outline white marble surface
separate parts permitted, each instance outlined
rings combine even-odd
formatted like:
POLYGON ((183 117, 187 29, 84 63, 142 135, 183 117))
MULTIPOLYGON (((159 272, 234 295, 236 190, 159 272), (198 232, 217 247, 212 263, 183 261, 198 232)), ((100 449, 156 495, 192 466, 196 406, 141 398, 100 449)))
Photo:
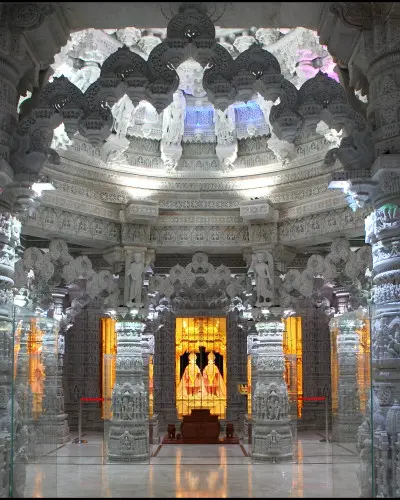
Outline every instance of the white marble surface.
POLYGON ((293 462, 280 464, 252 463, 251 458, 246 456, 239 445, 172 445, 152 446, 152 453, 159 452, 149 459, 149 463, 133 464, 103 464, 104 447, 101 433, 85 435, 88 443, 79 445, 71 442, 61 447, 41 463, 28 465, 26 497, 100 498, 107 497, 131 498, 148 497, 180 498, 275 497, 321 497, 355 497, 359 495, 356 474, 358 459, 353 447, 319 442, 320 437, 312 432, 298 434, 297 456, 293 462))

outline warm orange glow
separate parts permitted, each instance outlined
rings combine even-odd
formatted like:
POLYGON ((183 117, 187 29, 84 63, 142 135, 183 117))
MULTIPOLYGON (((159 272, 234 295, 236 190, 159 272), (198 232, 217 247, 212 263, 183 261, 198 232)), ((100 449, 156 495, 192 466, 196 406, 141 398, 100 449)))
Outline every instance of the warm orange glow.
POLYGON ((252 412, 252 390, 251 386, 252 372, 252 358, 250 354, 247 357, 247 410, 248 416, 251 416, 252 412))
POLYGON ((284 355, 296 356, 296 373, 294 374, 290 372, 295 368, 290 365, 289 360, 285 360, 285 373, 284 377, 288 387, 289 393, 297 394, 297 417, 301 419, 302 413, 303 400, 302 402, 303 390, 302 363, 302 321, 301 317, 289 317, 284 320, 285 326, 283 337, 283 347, 284 355), (291 382, 293 378, 297 379, 297 391, 295 387, 291 387, 291 382))
POLYGON ((33 418, 37 419, 42 412, 42 404, 44 388, 45 372, 45 368, 42 362, 42 354, 43 334, 42 330, 38 327, 36 318, 30 318, 30 328, 28 333, 27 348, 29 359, 29 384, 30 384, 33 397, 33 405, 32 410, 33 418))
POLYGON ((338 407, 338 366, 337 343, 337 339, 339 332, 338 319, 333 317, 330 323, 331 343, 331 395, 332 413, 336 414, 338 407))
POLYGON ((226 405, 226 318, 218 318, 199 317, 195 318, 176 318, 176 404, 179 418, 190 413, 192 409, 197 408, 210 409, 211 413, 217 415, 221 418, 225 418, 226 405), (203 365, 200 370, 198 363, 201 355, 203 365), (184 368, 180 364, 188 357, 184 368), (216 356, 221 363, 218 369, 216 356))
MULTIPOLYGON (((284 378, 288 388, 289 394, 294 392, 297 397, 297 416, 301 419, 303 402, 302 400, 303 392, 302 363, 302 322, 301 317, 290 317, 283 320, 285 327, 283 335, 283 350, 286 357, 285 362, 285 369, 284 378), (296 367, 292 366, 287 356, 296 356, 296 367), (296 388, 291 387, 291 382, 296 379, 296 388)), ((251 416, 252 411, 251 400, 252 366, 251 355, 248 355, 247 362, 247 379, 248 393, 247 408, 248 416, 251 416)))
POLYGON ((112 393, 116 378, 116 361, 117 343, 116 328, 115 330, 116 321, 111 318, 100 318, 101 344, 101 396, 104 400, 102 406, 102 419, 110 420, 112 416, 112 393))
POLYGON ((20 343, 22 327, 22 320, 19 320, 17 324, 17 325, 14 336, 14 378, 15 380, 17 374, 18 360, 18 356, 20 349, 20 343))
MULTIPOLYGON (((358 386, 361 412, 365 413, 366 404, 369 397, 369 390, 371 382, 370 361, 370 321, 368 317, 358 314, 358 319, 362 321, 362 326, 354 331, 359 335, 359 342, 357 348, 357 382, 358 386)), ((339 332, 339 324, 340 318, 333 318, 330 323, 331 339, 331 383, 332 405, 332 411, 335 415, 338 410, 338 387, 339 383, 338 376, 338 366, 337 339, 339 332)))
POLYGON ((149 372, 149 418, 153 417, 154 410, 154 406, 153 381, 153 374, 154 370, 153 359, 153 355, 150 355, 149 358, 149 368, 148 366, 149 372))
POLYGON ((360 399, 360 409, 363 414, 365 413, 366 406, 369 396, 369 390, 371 382, 370 364, 369 360, 370 356, 370 320, 364 317, 362 327, 358 330, 356 330, 359 336, 359 343, 357 357, 357 374, 360 399))
POLYGON ((186 470, 182 465, 182 448, 177 448, 176 452, 175 471, 176 490, 175 495, 176 498, 210 498, 211 496, 215 498, 228 498, 228 486, 227 482, 228 478, 227 452, 225 447, 218 447, 219 457, 219 462, 205 475, 195 469, 191 470, 186 470))

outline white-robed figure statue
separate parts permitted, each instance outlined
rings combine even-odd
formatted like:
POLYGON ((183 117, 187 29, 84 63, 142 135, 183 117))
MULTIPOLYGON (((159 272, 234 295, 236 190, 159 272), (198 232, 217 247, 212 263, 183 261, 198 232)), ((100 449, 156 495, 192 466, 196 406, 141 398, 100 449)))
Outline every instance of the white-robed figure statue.
POLYGON ((133 260, 129 266, 126 274, 129 281, 129 302, 132 304, 141 307, 141 295, 142 291, 143 279, 145 268, 144 255, 136 251, 133 255, 133 260))
POLYGON ((260 251, 253 254, 251 265, 249 271, 254 271, 256 282, 256 289, 257 299, 256 306, 267 305, 271 305, 274 297, 273 262, 271 254, 266 251, 260 251))

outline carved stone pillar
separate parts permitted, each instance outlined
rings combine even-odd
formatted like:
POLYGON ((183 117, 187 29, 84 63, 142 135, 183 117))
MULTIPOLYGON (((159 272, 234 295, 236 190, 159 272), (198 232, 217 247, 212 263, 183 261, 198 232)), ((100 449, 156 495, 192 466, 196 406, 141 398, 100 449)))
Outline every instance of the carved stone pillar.
POLYGON ((159 440, 159 435, 158 416, 154 412, 154 389, 153 392, 153 413, 151 416, 150 413, 150 356, 154 354, 154 335, 145 333, 142 338, 143 365, 144 373, 143 379, 145 388, 147 388, 149 392, 147 411, 147 413, 149 420, 149 444, 158 444, 160 439, 159 440))
POLYGON ((385 4, 362 4, 362 9, 354 9, 355 4, 342 2, 330 6, 329 22, 325 23, 326 28, 333 27, 331 36, 340 36, 339 21, 359 38, 349 61, 350 86, 357 89, 368 90, 367 127, 362 131, 355 130, 338 149, 336 156, 344 166, 344 172, 337 172, 333 180, 341 178, 347 198, 353 208, 370 205, 372 212, 366 219, 366 243, 372 244, 373 264, 373 302, 371 326, 372 384, 376 396, 372 397, 370 412, 366 412, 358 433, 357 444, 363 464, 361 474, 361 495, 368 497, 392 497, 399 496, 400 459, 395 438, 400 431, 399 405, 400 397, 400 297, 399 291, 400 261, 400 117, 398 99, 400 84, 398 77, 400 67, 399 34, 385 4), (374 453, 371 449, 371 432, 375 433, 373 441, 374 453))
POLYGON ((118 316, 116 325, 117 341, 116 382, 114 386, 112 398, 112 407, 113 413, 108 434, 108 449, 107 458, 109 462, 131 462, 144 460, 148 459, 149 449, 148 426, 148 393, 143 381, 142 333, 145 326, 144 322, 135 314, 134 310, 129 311, 128 308, 118 308, 118 316))
MULTIPOLYGON (((70 440, 70 433, 68 423, 68 416, 65 412, 65 406, 63 382, 63 372, 65 348, 65 332, 60 329, 58 336, 58 353, 57 376, 57 394, 58 403, 57 407, 60 413, 57 416, 58 428, 57 437, 58 435, 57 442, 60 444, 64 444, 70 440)), ((54 318, 60 318, 64 308, 64 299, 68 292, 67 287, 54 287, 51 291, 54 307, 54 318)))
POLYGON ((255 385, 252 402, 252 458, 258 460, 277 461, 288 460, 292 459, 292 436, 290 424, 290 414, 288 390, 283 376, 285 367, 283 351, 283 339, 284 323, 282 322, 283 308, 277 307, 270 307, 270 314, 266 317, 262 317, 255 323, 258 334, 257 343, 253 348, 254 361, 256 366, 255 385))
POLYGON ((37 321, 39 329, 43 332, 42 343, 42 361, 44 366, 45 374, 42 404, 42 412, 39 417, 37 425, 38 433, 38 442, 44 454, 57 449, 58 433, 58 417, 61 413, 60 408, 60 401, 58 395, 58 385, 60 381, 58 374, 58 335, 59 323, 52 318, 42 317, 38 317, 37 321))
POLYGON ((158 415, 160 430, 166 430, 168 422, 176 424, 178 421, 176 403, 175 370, 174 372, 175 360, 175 317, 170 311, 164 311, 159 319, 160 323, 160 328, 155 331, 154 375, 154 412, 158 415))
POLYGON ((332 440, 339 442, 356 442, 357 432, 358 427, 361 423, 362 417, 360 410, 360 397, 358 379, 358 374, 359 336, 356 330, 362 327, 362 323, 357 317, 355 312, 345 313, 331 321, 331 325, 337 321, 338 333, 335 340, 337 345, 331 347, 337 354, 337 407, 335 412, 333 412, 332 431, 332 440))
POLYGON ((239 433, 241 427, 244 423, 244 418, 246 411, 246 403, 245 399, 239 392, 238 388, 239 384, 246 383, 247 379, 246 373, 247 365, 247 342, 246 335, 243 331, 240 324, 240 318, 237 310, 228 313, 227 324, 227 407, 226 418, 227 422, 233 423, 235 427, 235 432, 239 433))

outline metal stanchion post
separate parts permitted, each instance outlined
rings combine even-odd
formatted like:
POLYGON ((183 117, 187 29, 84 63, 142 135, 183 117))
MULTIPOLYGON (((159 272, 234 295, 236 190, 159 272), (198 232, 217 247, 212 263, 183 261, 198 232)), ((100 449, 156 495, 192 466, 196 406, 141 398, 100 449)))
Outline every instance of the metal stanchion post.
POLYGON ((78 423, 78 439, 77 437, 74 441, 74 443, 82 444, 87 443, 87 440, 83 440, 82 437, 82 398, 80 398, 79 400, 79 404, 78 423))
POLYGON ((327 443, 330 442, 329 437, 329 430, 328 411, 328 399, 329 398, 325 397, 325 425, 326 437, 326 441, 327 443))

